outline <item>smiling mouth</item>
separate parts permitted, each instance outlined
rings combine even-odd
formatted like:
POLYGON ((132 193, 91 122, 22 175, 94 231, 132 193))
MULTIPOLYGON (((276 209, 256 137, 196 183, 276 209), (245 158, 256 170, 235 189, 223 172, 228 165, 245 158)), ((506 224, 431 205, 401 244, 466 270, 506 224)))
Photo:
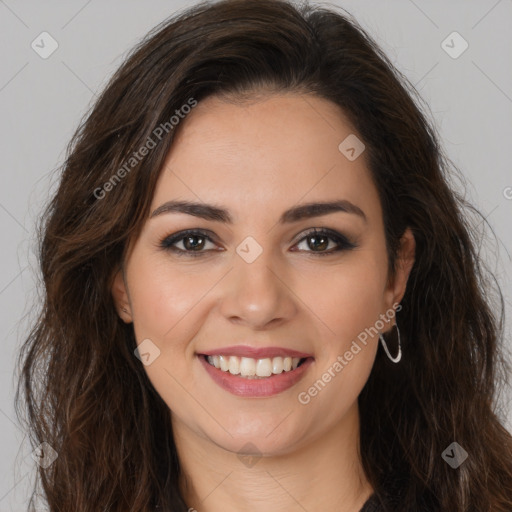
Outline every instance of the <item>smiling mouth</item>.
POLYGON ((292 372, 302 365, 306 360, 313 358, 283 357, 279 357, 256 359, 252 358, 224 355, 201 355, 208 364, 226 373, 248 379, 267 379, 283 373, 288 373, 292 372))

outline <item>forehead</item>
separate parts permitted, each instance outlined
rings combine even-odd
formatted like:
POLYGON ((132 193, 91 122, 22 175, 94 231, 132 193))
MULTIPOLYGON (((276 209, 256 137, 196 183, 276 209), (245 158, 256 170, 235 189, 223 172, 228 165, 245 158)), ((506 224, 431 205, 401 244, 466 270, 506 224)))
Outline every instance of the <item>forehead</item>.
POLYGON ((200 102, 182 123, 164 164, 155 192, 152 208, 172 199, 184 199, 228 205, 236 213, 246 211, 255 212, 254 208, 282 211, 287 205, 299 202, 308 202, 319 199, 345 199, 370 205, 379 199, 366 164, 364 152, 352 162, 340 151, 339 146, 347 137, 355 135, 355 131, 339 107, 330 101, 311 95, 289 94, 270 95, 253 101, 240 103, 229 102, 216 97, 210 97, 200 102))

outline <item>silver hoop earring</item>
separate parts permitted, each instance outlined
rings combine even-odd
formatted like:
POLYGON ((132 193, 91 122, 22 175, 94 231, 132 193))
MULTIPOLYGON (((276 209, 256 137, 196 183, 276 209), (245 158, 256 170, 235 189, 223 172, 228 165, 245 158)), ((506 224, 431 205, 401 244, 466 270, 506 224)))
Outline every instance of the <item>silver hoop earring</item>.
POLYGON ((401 359, 402 356, 401 347, 400 332, 398 327, 396 323, 393 325, 396 327, 398 335, 398 353, 396 357, 392 357, 388 349, 386 342, 383 337, 382 333, 379 333, 379 338, 386 353, 389 359, 394 363, 398 363, 401 359))

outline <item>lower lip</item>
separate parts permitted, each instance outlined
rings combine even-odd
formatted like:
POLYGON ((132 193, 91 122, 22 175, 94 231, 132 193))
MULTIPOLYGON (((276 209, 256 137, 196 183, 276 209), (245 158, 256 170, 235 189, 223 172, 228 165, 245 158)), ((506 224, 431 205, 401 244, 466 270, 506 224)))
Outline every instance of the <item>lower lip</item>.
POLYGON ((309 367, 313 362, 313 358, 309 357, 298 367, 294 370, 278 374, 262 379, 250 379, 231 374, 215 367, 208 363, 205 356, 199 355, 199 358, 205 369, 210 376, 219 386, 233 394, 238 396, 249 397, 267 397, 275 395, 284 391, 290 388, 302 378, 309 367))

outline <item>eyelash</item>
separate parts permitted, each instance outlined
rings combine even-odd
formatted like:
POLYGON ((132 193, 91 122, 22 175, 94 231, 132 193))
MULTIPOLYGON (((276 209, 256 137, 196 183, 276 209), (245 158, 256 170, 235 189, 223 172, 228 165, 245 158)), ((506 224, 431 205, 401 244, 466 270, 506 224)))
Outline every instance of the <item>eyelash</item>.
MULTIPOLYGON (((206 238, 210 242, 215 243, 207 233, 201 230, 188 229, 171 235, 161 240, 160 247, 165 250, 171 251, 176 255, 180 257, 184 256, 199 257, 210 251, 188 251, 174 247, 174 244, 190 236, 198 236, 206 238)), ((336 232, 326 228, 322 229, 313 228, 304 235, 295 245, 300 243, 310 236, 315 236, 324 235, 338 244, 337 248, 322 252, 310 251, 305 251, 315 255, 324 256, 333 254, 345 250, 352 250, 358 246, 349 240, 344 236, 336 232)))

